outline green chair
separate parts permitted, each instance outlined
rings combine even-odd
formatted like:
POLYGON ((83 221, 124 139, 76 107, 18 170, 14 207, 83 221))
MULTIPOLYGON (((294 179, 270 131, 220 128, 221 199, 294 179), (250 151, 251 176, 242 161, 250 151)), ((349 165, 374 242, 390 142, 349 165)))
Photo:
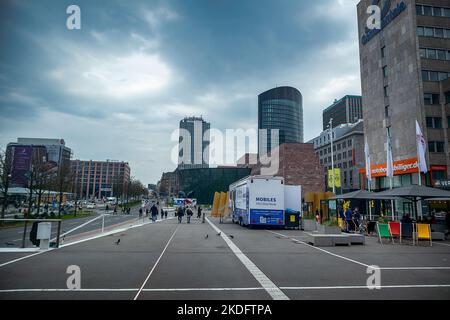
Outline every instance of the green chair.
POLYGON ((383 242, 382 240, 386 238, 389 239, 394 243, 392 235, 390 229, 389 224, 379 223, 377 223, 377 229, 380 243, 383 244, 383 242))

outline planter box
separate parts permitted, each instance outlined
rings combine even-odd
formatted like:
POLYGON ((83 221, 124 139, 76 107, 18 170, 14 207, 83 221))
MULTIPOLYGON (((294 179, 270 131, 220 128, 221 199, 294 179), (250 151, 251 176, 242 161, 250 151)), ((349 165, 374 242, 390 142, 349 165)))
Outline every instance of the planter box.
POLYGON ((313 219, 302 219, 302 229, 305 231, 316 231, 317 229, 316 221, 313 219))
POLYGON ((323 234, 333 234, 331 235, 341 234, 341 231, 340 227, 336 226, 330 226, 318 225, 317 227, 318 233, 323 234))

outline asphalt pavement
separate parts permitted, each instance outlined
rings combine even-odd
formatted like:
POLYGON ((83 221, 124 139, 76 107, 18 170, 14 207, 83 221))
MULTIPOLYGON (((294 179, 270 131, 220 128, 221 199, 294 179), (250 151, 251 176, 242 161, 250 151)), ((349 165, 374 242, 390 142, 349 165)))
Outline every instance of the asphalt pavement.
POLYGON ((287 299, 450 299, 450 242, 434 243, 432 247, 389 244, 380 245, 375 237, 368 237, 364 246, 318 248, 305 244, 305 232, 295 230, 281 230, 247 229, 231 223, 222 223, 211 217, 205 224, 198 219, 180 224, 174 218, 131 228, 106 236, 38 254, 12 254, 0 253, 0 299, 168 299, 183 300, 190 299, 211 300, 216 299, 253 300, 287 299), (73 264, 81 269, 81 287, 74 290, 67 289, 67 268, 73 264), (368 267, 374 265, 380 268, 379 290, 367 288, 368 267), (26 257, 21 260, 13 261, 21 257, 26 257))

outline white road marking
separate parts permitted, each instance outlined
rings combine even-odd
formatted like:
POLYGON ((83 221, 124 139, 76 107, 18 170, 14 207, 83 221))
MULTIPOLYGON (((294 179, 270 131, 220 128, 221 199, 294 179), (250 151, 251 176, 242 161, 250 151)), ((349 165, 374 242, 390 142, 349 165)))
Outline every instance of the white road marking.
MULTIPOLYGON (((370 265, 365 264, 361 262, 345 257, 320 248, 314 246, 307 243, 279 233, 268 230, 266 230, 266 231, 292 240, 318 250, 329 254, 342 259, 361 265, 368 267, 370 267, 370 265)), ((380 267, 380 270, 450 270, 450 267, 380 267)))
POLYGON ((29 255, 13 260, 0 264, 0 268, 1 267, 17 262, 30 257, 38 255, 43 253, 52 251, 54 249, 48 249, 50 250, 42 251, 29 255))
POLYGON ((300 243, 305 245, 309 247, 323 252, 339 258, 342 259, 361 265, 367 267, 365 268, 370 267, 370 265, 342 256, 331 252, 321 248, 316 247, 307 243, 303 241, 298 240, 284 235, 279 233, 268 230, 265 231, 287 238, 291 239, 292 241, 300 243))
POLYGON ((273 283, 244 253, 226 236, 224 232, 217 227, 206 217, 206 220, 213 228, 218 234, 219 232, 221 236, 233 252, 254 277, 261 285, 274 300, 289 300, 288 296, 284 294, 280 288, 273 283))
MULTIPOLYGON (((1 289, 0 293, 42 292, 134 292, 140 290, 137 288, 103 288, 69 289, 65 288, 57 289, 43 289, 34 288, 30 289, 1 289)), ((251 291, 266 290, 262 287, 251 287, 247 288, 243 287, 241 288, 152 288, 142 289, 143 292, 180 292, 203 291, 251 291)), ((360 289, 368 289, 368 286, 318 286, 300 287, 302 286, 294 287, 283 287, 278 288, 285 290, 325 290, 360 289)), ((387 285, 381 286, 381 289, 394 289, 417 288, 450 288, 450 284, 423 284, 425 285, 417 284, 418 285, 413 284, 411 285, 387 285)))
MULTIPOLYGON (((324 290, 345 289, 365 289, 369 290, 367 286, 324 286, 322 287, 280 287, 281 289, 286 290, 324 290)), ((388 285, 380 286, 381 289, 396 288, 402 288, 400 289, 407 288, 450 288, 450 284, 434 284, 430 285, 388 285)))
POLYGON ((164 254, 179 228, 179 226, 177 226, 177 227, 168 241, 165 246, 159 257, 151 270, 135 296, 133 300, 137 300, 138 297, 142 291, 156 267, 164 254))
POLYGON ((449 246, 450 248, 450 244, 437 242, 433 242, 433 244, 444 245, 445 246, 449 246))
POLYGON ((380 270, 450 270, 450 267, 381 267, 380 270))
MULTIPOLYGON (((144 223, 136 225, 131 225, 131 226, 120 229, 111 230, 111 231, 98 235, 88 238, 62 245, 60 245, 60 249, 61 248, 73 245, 92 240, 107 236, 113 234, 129 230, 130 229, 141 227, 150 224, 149 222, 145 223, 144 223)), ((36 255, 44 253, 53 251, 54 250, 58 250, 58 248, 50 248, 52 249, 42 251, 29 255, 13 260, 0 264, 0 267, 2 267, 22 260, 28 258, 32 257, 36 255)), ((173 217, 172 218, 168 218, 167 220, 171 219, 175 219, 173 217)), ((22 252, 27 252, 25 251, 19 251, 22 252)))

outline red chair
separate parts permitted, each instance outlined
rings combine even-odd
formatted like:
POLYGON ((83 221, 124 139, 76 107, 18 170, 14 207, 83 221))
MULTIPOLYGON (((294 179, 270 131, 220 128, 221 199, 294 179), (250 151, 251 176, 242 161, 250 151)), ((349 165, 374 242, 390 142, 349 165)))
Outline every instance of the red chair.
POLYGON ((390 221, 389 224, 390 229, 392 237, 398 237, 401 244, 401 223, 396 221, 390 221))

